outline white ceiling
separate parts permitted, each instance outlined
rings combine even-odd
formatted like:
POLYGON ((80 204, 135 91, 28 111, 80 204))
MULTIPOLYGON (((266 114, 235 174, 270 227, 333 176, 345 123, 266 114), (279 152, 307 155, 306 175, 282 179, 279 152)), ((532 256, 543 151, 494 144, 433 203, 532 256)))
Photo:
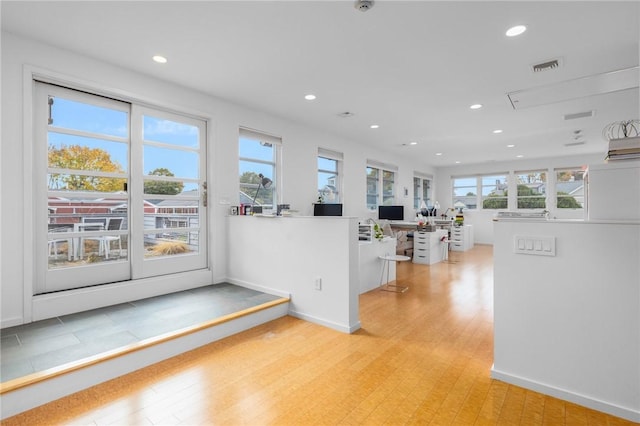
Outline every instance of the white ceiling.
POLYGON ((597 74, 639 66, 640 2, 541 2, 505 1, 493 2, 377 1, 370 11, 362 13, 349 1, 285 1, 113 2, 1 1, 3 30, 55 45, 318 128, 334 134, 413 157, 418 156, 429 165, 441 166, 516 159, 516 155, 533 158, 607 152, 601 131, 609 122, 640 117, 638 88, 514 110, 505 94, 597 74), (562 67, 534 75, 530 65, 561 57, 562 67), (528 30, 520 37, 508 38, 503 33, 514 24, 527 24, 528 30), (565 121, 562 116, 595 109, 595 117, 565 121), (169 63, 162 65, 150 61, 154 54, 167 56, 169 63), (579 129, 586 144, 569 147, 579 129), (485 105, 480 111, 468 109, 474 102, 485 105), (337 116, 346 110, 355 114, 350 119, 337 116), (311 92, 318 98, 308 102, 302 97, 311 92), (380 124, 380 129, 369 129, 370 124, 380 124))

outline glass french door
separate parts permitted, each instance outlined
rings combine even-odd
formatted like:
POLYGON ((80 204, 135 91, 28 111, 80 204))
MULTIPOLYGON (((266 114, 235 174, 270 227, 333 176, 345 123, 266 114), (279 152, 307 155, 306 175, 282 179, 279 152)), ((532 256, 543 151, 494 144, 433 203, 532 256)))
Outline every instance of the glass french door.
POLYGON ((206 207, 204 202, 206 125, 204 121, 52 85, 37 82, 34 93, 34 170, 36 174, 36 293, 45 293, 198 269, 206 267, 206 207))

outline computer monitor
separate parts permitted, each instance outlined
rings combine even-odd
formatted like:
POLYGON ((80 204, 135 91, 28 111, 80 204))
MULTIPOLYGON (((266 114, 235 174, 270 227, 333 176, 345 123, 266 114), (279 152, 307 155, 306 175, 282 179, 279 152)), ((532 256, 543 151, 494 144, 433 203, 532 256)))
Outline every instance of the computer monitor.
POLYGON ((396 206, 378 206, 378 219, 382 220, 386 219, 387 220, 391 220, 400 221, 404 220, 404 206, 400 205, 396 206))
POLYGON ((342 216, 342 204, 314 204, 314 216, 342 216))

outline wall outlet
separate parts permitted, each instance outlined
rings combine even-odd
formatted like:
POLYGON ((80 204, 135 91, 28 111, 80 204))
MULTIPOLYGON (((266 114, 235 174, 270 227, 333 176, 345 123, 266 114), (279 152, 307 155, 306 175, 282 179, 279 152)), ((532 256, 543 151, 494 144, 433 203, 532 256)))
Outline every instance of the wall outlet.
POLYGON ((322 289, 322 279, 318 277, 315 280, 314 286, 315 290, 321 291, 322 289))

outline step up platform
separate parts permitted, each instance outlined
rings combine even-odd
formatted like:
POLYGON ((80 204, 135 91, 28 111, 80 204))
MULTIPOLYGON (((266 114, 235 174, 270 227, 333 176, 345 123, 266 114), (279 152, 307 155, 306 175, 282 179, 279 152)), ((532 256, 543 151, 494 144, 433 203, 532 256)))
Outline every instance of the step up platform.
MULTIPOLYGON (((4 419, 71 394, 109 380, 137 370, 207 344, 287 315, 289 307, 289 298, 268 295, 229 284, 221 284, 160 297, 130 303, 135 306, 145 306, 145 310, 152 316, 149 306, 155 303, 160 313, 156 317, 162 317, 164 313, 177 313, 171 306, 173 301, 179 300, 186 313, 210 308, 210 318, 138 340, 109 350, 56 365, 49 368, 6 380, 0 383, 0 419, 4 419), (245 302, 229 302, 229 293, 241 298, 242 292, 253 292, 245 302), (226 311, 235 306, 247 306, 239 310, 220 315, 224 309, 219 303, 227 304, 226 311), (186 298, 195 302, 194 309, 190 310, 186 298), (218 298, 213 296, 218 291, 227 297, 218 298)), ((19 348, 3 348, 3 367, 11 361, 11 355, 20 357, 19 348)), ((26 325, 2 330, 3 341, 15 331, 19 340, 20 332, 26 325)), ((62 316, 59 324, 53 323, 58 329, 73 322, 62 316)), ((142 331, 135 329, 135 324, 130 327, 133 335, 143 335, 142 331)), ((82 313, 85 318, 93 313, 82 313)), ((174 325, 181 322, 173 320, 174 325)))

